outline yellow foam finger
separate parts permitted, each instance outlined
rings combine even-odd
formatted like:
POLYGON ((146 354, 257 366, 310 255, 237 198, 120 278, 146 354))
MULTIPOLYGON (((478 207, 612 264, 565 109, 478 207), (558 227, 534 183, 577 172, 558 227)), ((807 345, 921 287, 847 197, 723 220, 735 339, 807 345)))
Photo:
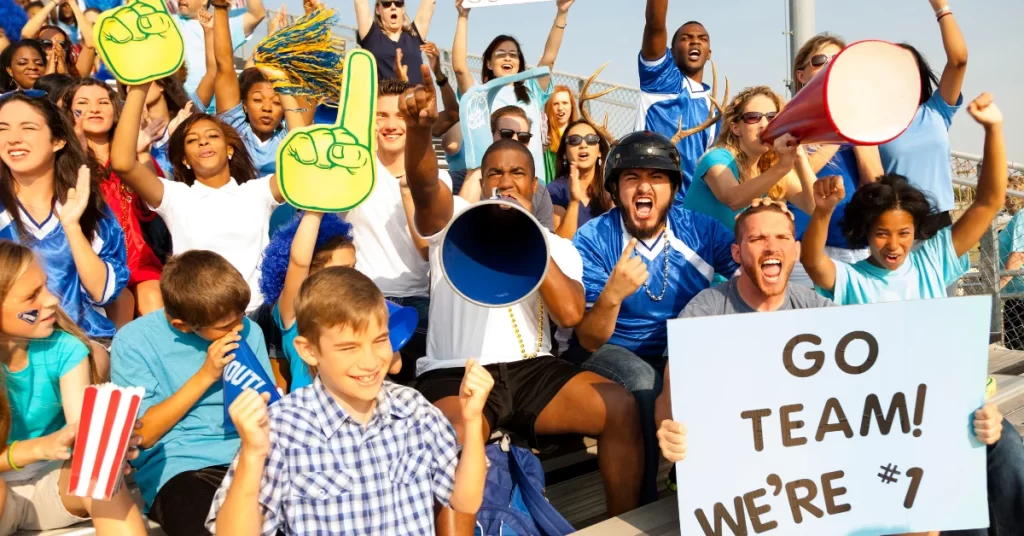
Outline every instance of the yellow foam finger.
POLYGON ((163 0, 137 0, 128 5, 109 10, 101 14, 94 29, 94 34, 98 52, 112 74, 121 82, 128 85, 135 85, 160 79, 175 73, 181 66, 184 60, 184 44, 180 31, 168 14, 163 0))
POLYGON ((373 147, 370 142, 374 141, 374 124, 376 112, 377 88, 377 71, 374 56, 365 50, 358 49, 349 52, 345 64, 341 89, 339 121, 337 125, 353 135, 360 144, 373 147))

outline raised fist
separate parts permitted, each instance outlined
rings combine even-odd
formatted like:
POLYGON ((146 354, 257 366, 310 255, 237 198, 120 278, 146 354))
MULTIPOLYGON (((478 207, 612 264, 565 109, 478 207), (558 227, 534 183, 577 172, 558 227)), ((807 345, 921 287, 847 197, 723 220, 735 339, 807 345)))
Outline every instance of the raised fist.
POLYGON ((842 177, 836 176, 832 176, 819 179, 814 184, 814 199, 816 207, 829 210, 833 210, 845 197, 845 185, 842 177))
POLYGON ((184 43, 180 32, 162 0, 129 0, 125 5, 102 13, 94 26, 95 41, 101 57, 113 75, 121 82, 127 85, 136 85, 166 77, 178 71, 184 59, 184 43))

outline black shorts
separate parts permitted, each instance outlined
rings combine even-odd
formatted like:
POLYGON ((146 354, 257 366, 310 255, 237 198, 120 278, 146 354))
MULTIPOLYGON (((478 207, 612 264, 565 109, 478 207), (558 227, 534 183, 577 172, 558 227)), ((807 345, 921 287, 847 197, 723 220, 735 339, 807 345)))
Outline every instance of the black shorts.
MULTIPOLYGON (((532 447, 541 448, 534 429, 536 420, 561 389, 574 377, 584 371, 580 368, 552 355, 522 361, 484 366, 496 381, 483 410, 491 431, 501 428, 527 439, 532 447)), ((413 386, 432 403, 447 397, 458 396, 464 373, 464 368, 448 368, 429 371, 418 378, 413 386)))

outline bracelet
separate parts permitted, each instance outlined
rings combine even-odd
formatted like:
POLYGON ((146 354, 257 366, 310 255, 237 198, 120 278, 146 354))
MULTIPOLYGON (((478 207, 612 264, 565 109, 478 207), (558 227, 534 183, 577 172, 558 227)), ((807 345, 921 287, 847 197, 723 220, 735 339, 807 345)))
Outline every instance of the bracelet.
POLYGON ((309 111, 309 109, 307 108, 284 108, 283 111, 287 112, 304 113, 309 111))
POLYGON ((934 12, 937 18, 941 18, 943 15, 952 13, 952 10, 948 5, 934 12))
POLYGON ((939 21, 946 16, 949 16, 953 14, 952 11, 947 11, 938 16, 936 20, 939 21))
POLYGON ((555 22, 554 26, 559 29, 564 30, 566 29, 567 25, 559 25, 556 23, 555 22))
POLYGON ((22 468, 16 466, 13 460, 12 455, 13 449, 19 441, 15 439, 9 446, 7 450, 7 460, 9 465, 11 469, 17 472, 22 470, 22 468))
POLYGON ((449 80, 447 76, 441 76, 443 77, 438 77, 436 80, 438 87, 443 87, 448 84, 449 80))

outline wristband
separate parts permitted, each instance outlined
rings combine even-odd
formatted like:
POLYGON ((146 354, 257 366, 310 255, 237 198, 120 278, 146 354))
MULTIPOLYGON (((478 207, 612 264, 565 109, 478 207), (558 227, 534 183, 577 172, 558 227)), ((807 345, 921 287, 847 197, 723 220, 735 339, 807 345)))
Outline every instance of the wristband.
POLYGON ((952 14, 952 10, 948 5, 934 12, 937 18, 941 18, 943 16, 947 14, 952 14))
POLYGON ((283 111, 288 112, 304 113, 309 111, 309 109, 304 107, 305 108, 284 108, 283 111))
POLYGON ((936 20, 939 21, 946 16, 950 16, 953 14, 952 11, 948 11, 938 16, 936 20))
POLYGON ((436 84, 437 82, 438 87, 443 87, 448 84, 449 80, 447 76, 443 76, 436 79, 436 84))
POLYGON ((12 454, 14 446, 20 441, 16 440, 9 445, 7 452, 7 460, 9 465, 11 469, 17 472, 22 470, 22 468, 16 466, 13 460, 12 454))
POLYGON ((554 26, 559 29, 564 30, 566 29, 567 25, 568 24, 563 25, 559 25, 556 23, 555 22, 554 26))

